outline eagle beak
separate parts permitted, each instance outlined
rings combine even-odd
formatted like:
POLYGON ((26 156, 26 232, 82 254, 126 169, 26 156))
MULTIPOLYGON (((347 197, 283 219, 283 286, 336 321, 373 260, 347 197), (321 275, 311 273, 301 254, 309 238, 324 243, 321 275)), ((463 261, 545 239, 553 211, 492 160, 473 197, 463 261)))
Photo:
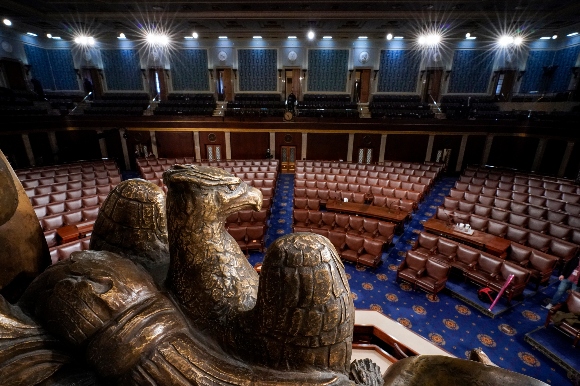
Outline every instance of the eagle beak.
POLYGON ((253 187, 248 186, 247 194, 248 202, 255 211, 257 211, 261 210, 262 206, 263 196, 261 191, 260 190, 253 187))

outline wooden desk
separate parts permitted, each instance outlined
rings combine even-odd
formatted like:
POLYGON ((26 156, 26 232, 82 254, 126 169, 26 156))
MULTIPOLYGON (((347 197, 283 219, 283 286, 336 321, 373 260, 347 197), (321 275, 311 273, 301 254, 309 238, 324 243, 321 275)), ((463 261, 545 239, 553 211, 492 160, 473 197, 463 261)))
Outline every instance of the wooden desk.
POLYGON ((326 209, 329 211, 352 214, 358 215, 366 217, 370 217, 391 222, 398 224, 402 224, 409 216, 409 212, 401 210, 394 210, 389 208, 358 203, 329 200, 326 205, 326 209))
POLYGON ((63 244, 74 241, 78 239, 79 239, 79 231, 76 225, 68 225, 57 229, 56 233, 57 233, 58 238, 60 238, 62 244, 63 244))
POLYGON ((490 234, 476 230, 470 235, 455 230, 453 226, 449 226, 446 222, 438 219, 433 218, 428 220, 423 224, 426 231, 466 243, 474 246, 496 256, 503 258, 507 257, 507 250, 511 243, 509 240, 490 234))

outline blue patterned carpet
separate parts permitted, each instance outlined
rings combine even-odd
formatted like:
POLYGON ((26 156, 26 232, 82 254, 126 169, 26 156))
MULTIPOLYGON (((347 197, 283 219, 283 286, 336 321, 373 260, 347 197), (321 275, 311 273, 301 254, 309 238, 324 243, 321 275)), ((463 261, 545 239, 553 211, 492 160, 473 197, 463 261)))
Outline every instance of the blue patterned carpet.
MULTIPOLYGON (((406 226, 403 234, 395 237, 393 245, 383 255, 383 265, 374 271, 345 263, 346 269, 356 308, 377 310, 396 320, 460 358, 464 358, 471 349, 481 347, 495 363, 504 368, 528 375, 553 385, 564 385, 571 384, 564 371, 549 358, 524 341, 525 334, 541 326, 548 312, 541 307, 555 291, 555 283, 530 295, 492 319, 471 306, 452 296, 451 291, 443 290, 437 297, 418 290, 413 290, 409 284, 396 282, 396 269, 422 229, 422 222, 431 217, 455 183, 456 178, 443 178, 436 183, 406 226)), ((273 204, 271 218, 265 242, 268 247, 276 238, 291 232, 294 174, 280 174, 273 204)), ((263 254, 253 252, 249 260, 253 264, 263 261, 263 254)), ((469 285, 465 289, 477 292, 477 286, 469 285)), ((571 345, 571 340, 562 339, 562 345, 571 345)))

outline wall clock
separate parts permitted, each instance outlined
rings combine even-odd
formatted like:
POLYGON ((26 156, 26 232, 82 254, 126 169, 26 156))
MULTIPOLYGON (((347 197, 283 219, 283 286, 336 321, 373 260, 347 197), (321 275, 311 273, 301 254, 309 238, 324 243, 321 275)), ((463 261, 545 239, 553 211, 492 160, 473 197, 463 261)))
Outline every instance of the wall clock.
POLYGON ((365 63, 369 60, 369 53, 366 51, 364 51, 359 54, 359 62, 364 64, 365 63))
POLYGON ((225 61, 227 58, 227 53, 224 51, 220 51, 218 54, 218 59, 221 61, 225 61))
POLYGON ((291 51, 288 53, 288 57, 289 61, 293 62, 294 61, 297 59, 297 53, 295 51, 291 51))
POLYGON ((13 48, 11 44, 5 41, 1 43, 1 45, 4 51, 7 52, 11 53, 13 50, 13 48))

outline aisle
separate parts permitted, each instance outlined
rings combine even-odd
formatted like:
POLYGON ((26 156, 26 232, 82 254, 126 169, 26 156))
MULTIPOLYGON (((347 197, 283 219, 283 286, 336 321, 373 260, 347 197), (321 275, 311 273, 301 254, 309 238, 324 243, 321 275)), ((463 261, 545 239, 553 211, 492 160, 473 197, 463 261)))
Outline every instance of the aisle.
MULTIPOLYGON (((353 295, 355 307, 359 309, 372 309, 380 311, 440 346, 460 358, 464 358, 471 349, 481 347, 495 363, 504 368, 528 375, 553 385, 566 385, 571 383, 564 372, 550 359, 530 346, 524 339, 525 334, 543 325, 547 311, 540 307, 545 299, 555 292, 555 285, 549 286, 506 313, 494 319, 487 317, 450 295, 445 289, 436 297, 419 290, 413 290, 409 284, 395 282, 397 268, 423 228, 422 222, 431 217, 455 183, 456 178, 444 178, 437 181, 406 226, 403 234, 395 237, 393 244, 383 255, 383 265, 377 269, 356 268, 353 264, 344 263, 353 295)), ((272 209, 266 240, 267 247, 278 237, 292 232, 293 174, 280 174, 272 209)), ((263 261, 263 253, 252 253, 249 261, 253 264, 263 261)))

